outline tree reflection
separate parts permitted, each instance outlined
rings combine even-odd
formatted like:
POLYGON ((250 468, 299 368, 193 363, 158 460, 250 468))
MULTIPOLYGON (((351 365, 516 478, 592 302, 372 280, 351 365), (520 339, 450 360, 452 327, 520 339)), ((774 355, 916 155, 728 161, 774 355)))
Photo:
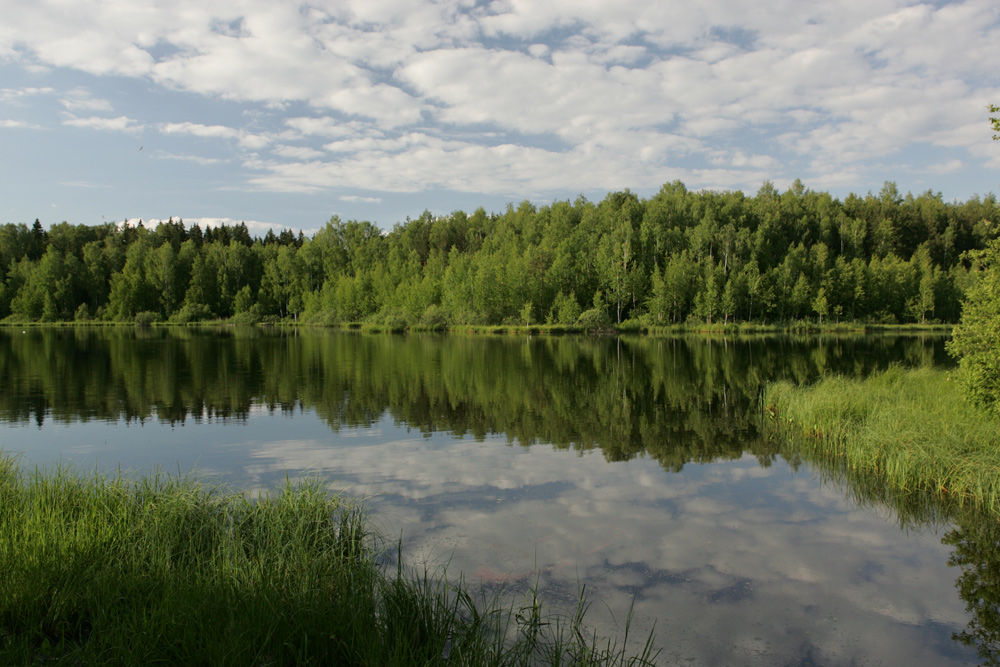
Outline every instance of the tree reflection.
POLYGON ((946 534, 942 542, 954 548, 948 564, 962 569, 955 585, 971 617, 965 630, 952 636, 957 640, 976 649, 983 665, 1000 666, 1000 525, 996 518, 979 516, 960 518, 957 526, 946 534))
POLYGON ((610 462, 648 455, 670 470, 680 470, 686 463, 738 458, 748 451, 765 461, 776 454, 774 446, 758 437, 756 398, 763 383, 782 377, 806 382, 826 372, 867 373, 899 360, 936 353, 917 337, 735 338, 698 336, 670 338, 508 337, 358 335, 327 330, 228 328, 214 330, 179 328, 149 329, 52 329, 0 332, 0 419, 17 422, 156 419, 174 424, 190 419, 246 419, 252 409, 313 411, 333 429, 368 426, 386 415, 426 433, 443 432, 480 438, 501 433, 525 447, 539 442, 577 451, 599 448, 610 462))

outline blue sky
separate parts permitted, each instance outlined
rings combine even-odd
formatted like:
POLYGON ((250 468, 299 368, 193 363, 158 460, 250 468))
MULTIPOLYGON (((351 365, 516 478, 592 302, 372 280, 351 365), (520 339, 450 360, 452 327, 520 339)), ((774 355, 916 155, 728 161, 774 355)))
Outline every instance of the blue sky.
POLYGON ((995 0, 923 3, 883 0, 776 0, 767 5, 735 0, 651 3, 646 0, 343 0, 338 2, 177 0, 0 0, 0 194, 0 222, 84 223, 176 217, 207 224, 245 220, 256 234, 272 227, 313 232, 332 215, 375 222, 386 228, 426 209, 437 215, 484 206, 490 212, 527 199, 539 205, 584 195, 593 200, 624 187, 649 197, 664 183, 679 179, 691 189, 740 189, 752 195, 766 179, 782 190, 798 177, 810 188, 835 194, 876 192, 890 179, 904 192, 940 191, 948 201, 1000 191, 1000 142, 992 142, 985 105, 1000 102, 1000 6, 995 0))

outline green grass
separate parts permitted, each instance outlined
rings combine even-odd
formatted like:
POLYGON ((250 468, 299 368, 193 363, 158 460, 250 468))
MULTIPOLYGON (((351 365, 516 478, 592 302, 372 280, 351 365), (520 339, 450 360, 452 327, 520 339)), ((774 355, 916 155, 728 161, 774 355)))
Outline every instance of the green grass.
POLYGON ((648 640, 638 656, 626 656, 623 641, 588 638, 583 631, 584 595, 575 617, 545 617, 533 593, 525 603, 502 602, 500 594, 472 593, 463 582, 450 583, 446 577, 412 572, 382 552, 359 503, 329 494, 318 484, 290 485, 275 493, 253 497, 158 474, 138 481, 123 477, 79 476, 64 468, 23 473, 13 460, 0 458, 0 664, 131 665, 406 665, 651 664, 655 658, 648 640))
MULTIPOLYGON (((876 324, 848 321, 819 324, 813 320, 768 323, 732 322, 697 323, 691 322, 673 324, 653 325, 634 320, 628 320, 618 324, 611 324, 608 329, 596 332, 604 334, 640 334, 652 336, 670 336, 689 333, 755 334, 884 333, 951 332, 953 324, 876 324)), ((144 319, 138 325, 161 327, 214 327, 240 325, 247 326, 304 326, 363 331, 367 333, 442 332, 511 335, 550 335, 595 333, 585 327, 574 324, 498 324, 490 325, 457 323, 439 326, 429 326, 418 323, 408 324, 404 321, 390 323, 378 322, 343 322, 320 319, 298 322, 291 319, 269 318, 261 322, 240 321, 239 316, 228 319, 213 319, 184 322, 175 322, 144 319)), ((21 328, 121 326, 137 326, 135 321, 86 320, 50 322, 20 321, 12 316, 0 322, 0 328, 21 328)))
POLYGON ((927 368, 910 370, 894 367, 864 379, 829 376, 810 386, 796 387, 787 382, 771 384, 763 395, 764 414, 770 425, 792 439, 797 453, 837 466, 849 476, 864 476, 887 488, 890 493, 927 493, 956 509, 976 509, 1000 515, 1000 419, 965 401, 957 383, 946 370, 927 368))

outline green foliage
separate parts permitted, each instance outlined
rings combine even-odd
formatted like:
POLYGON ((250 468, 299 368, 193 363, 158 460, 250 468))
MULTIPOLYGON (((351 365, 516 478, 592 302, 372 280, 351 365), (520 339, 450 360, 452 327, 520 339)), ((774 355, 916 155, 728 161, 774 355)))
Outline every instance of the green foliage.
POLYGON ((250 303, 246 308, 235 313, 230 319, 235 324, 248 325, 259 324, 262 320, 261 309, 259 304, 255 303, 250 303))
POLYGON ((159 317, 157 313, 149 311, 143 311, 135 314, 133 321, 136 326, 143 327, 148 326, 158 321, 159 317))
POLYGON ((213 315, 204 304, 195 304, 185 303, 181 309, 171 315, 169 319, 170 323, 184 324, 213 319, 213 315))
POLYGON ((579 318, 582 312, 580 305, 576 299, 575 292, 565 293, 560 291, 556 297, 553 304, 549 319, 551 323, 568 325, 575 324, 579 318))
POLYGON ((957 508, 972 507, 1000 516, 1000 424, 997 417, 966 402, 947 371, 930 368, 907 370, 897 366, 863 379, 829 376, 810 386, 796 386, 787 381, 769 385, 761 398, 769 424, 793 439, 796 451, 871 478, 898 491, 925 493, 957 508))
POLYGON ((432 331, 443 331, 447 330, 451 322, 450 315, 443 309, 435 304, 431 304, 425 310, 420 319, 420 327, 432 331))
POLYGON ((976 402, 1000 411, 1000 241, 993 241, 986 250, 973 256, 981 270, 977 281, 968 291, 960 323, 955 328, 948 348, 959 360, 961 379, 970 397, 976 402))
POLYGON ((82 302, 103 319, 126 322, 142 311, 157 312, 162 320, 187 321, 203 311, 224 319, 378 323, 379 313, 397 312, 416 327, 430 306, 443 308, 452 323, 484 325, 573 324, 584 310, 603 307, 579 297, 601 291, 611 321, 641 320, 655 326, 683 324, 780 323, 811 317, 821 289, 828 302, 823 318, 875 322, 956 321, 971 268, 963 253, 984 248, 1000 227, 1000 207, 992 196, 960 203, 944 202, 939 192, 902 196, 891 181, 878 193, 840 201, 797 182, 783 194, 767 183, 751 198, 740 192, 692 192, 676 181, 645 201, 628 190, 610 193, 596 205, 582 197, 539 208, 526 201, 499 214, 455 212, 438 218, 426 212, 384 233, 371 223, 332 218, 311 239, 286 231, 253 240, 244 225, 203 230, 172 220, 155 228, 57 224, 48 233, 40 225, 0 224, 0 316, 23 321, 71 321, 82 302))
POLYGON ((948 561, 948 566, 960 568, 961 573, 956 583, 961 599, 965 600, 970 619, 965 629, 953 637, 964 644, 976 648, 981 661, 980 665, 995 667, 1000 664, 1000 552, 1000 523, 988 517, 983 521, 974 516, 963 515, 956 520, 957 526, 946 534, 941 543, 955 548, 948 561))
POLYGON ((359 504, 327 493, 319 483, 285 487, 276 493, 251 497, 159 475, 133 481, 120 476, 81 478, 64 469, 22 474, 8 457, 0 459, 0 625, 0 659, 4 663, 246 665, 269 664, 337 664, 394 665, 437 664, 447 657, 461 665, 574 664, 583 655, 591 665, 652 664, 656 656, 649 640, 639 655, 629 656, 616 640, 584 640, 583 615, 588 602, 581 596, 577 613, 569 620, 543 614, 536 592, 531 590, 531 613, 496 596, 475 595, 462 582, 408 570, 401 561, 389 568, 359 504))
POLYGON ((817 314, 819 323, 822 324, 822 321, 829 311, 829 305, 825 288, 820 288, 820 289, 815 299, 812 304, 813 311, 817 314))
POLYGON ((612 325, 612 321, 605 308, 592 308, 581 313, 576 322, 577 326, 586 331, 606 331, 611 329, 612 325))
POLYGON ((672 470, 694 461, 738 458, 758 441, 753 427, 760 385, 774 378, 790 378, 799 383, 835 370, 863 374, 884 366, 886 358, 921 361, 928 352, 923 337, 839 335, 819 339, 787 335, 774 339, 733 334, 732 324, 725 335, 674 336, 661 338, 567 336, 563 337, 491 336, 366 336, 314 328, 202 327, 79 327, 68 331, 51 328, 0 328, 0 381, 8 390, 0 394, 0 418, 22 424, 82 419, 123 420, 155 419, 171 424, 206 415, 245 420, 255 404, 313 411, 333 429, 371 424, 385 414, 429 433, 441 431, 484 437, 490 433, 507 433, 520 443, 545 442, 560 448, 601 449, 608 460, 624 460, 645 454, 672 470))
POLYGON ((380 330, 396 333, 403 332, 410 326, 410 322, 406 313, 393 309, 385 309, 374 318, 372 323, 380 330))

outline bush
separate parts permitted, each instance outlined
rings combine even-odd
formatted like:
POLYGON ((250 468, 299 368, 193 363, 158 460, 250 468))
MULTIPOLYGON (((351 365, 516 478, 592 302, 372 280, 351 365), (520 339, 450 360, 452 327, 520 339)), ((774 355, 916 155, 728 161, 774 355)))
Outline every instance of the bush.
POLYGON ((450 314, 446 310, 435 304, 430 304, 424 312, 420 320, 420 327, 434 331, 443 331, 447 330, 451 322, 450 314))
POLYGON ((631 318, 622 322, 618 325, 617 329, 622 332, 638 333, 642 331, 645 325, 641 318, 631 318))
POLYGON ((192 305, 186 303, 181 309, 170 316, 169 320, 171 323, 184 324, 206 320, 214 317, 207 307, 201 304, 192 305))
POLYGON ((953 332, 953 338, 948 344, 948 350, 959 359, 960 376, 968 396, 976 403, 1000 411, 1000 240, 993 240, 986 250, 972 255, 974 260, 981 262, 982 270, 976 283, 967 293, 960 322, 953 332))
POLYGON ((576 323, 581 314, 581 308, 576 298, 575 293, 571 291, 568 295, 560 291, 556 297, 551 310, 549 318, 551 323, 562 324, 567 325, 576 323))
POLYGON ((576 325, 587 331, 606 330, 611 329, 611 320, 606 310, 602 308, 594 308, 583 312, 577 320, 576 325))
POLYGON ((406 330, 409 326, 409 320, 405 313, 395 310, 382 310, 376 317, 373 324, 377 325, 378 329, 394 332, 401 332, 406 330))
POLYGON ((134 324, 141 327, 149 325, 159 320, 159 314, 151 311, 143 311, 136 314, 133 319, 134 324))
POLYGON ((260 308, 259 304, 254 304, 247 309, 241 312, 237 312, 231 319, 232 322, 236 324, 250 325, 259 323, 261 321, 260 308))

